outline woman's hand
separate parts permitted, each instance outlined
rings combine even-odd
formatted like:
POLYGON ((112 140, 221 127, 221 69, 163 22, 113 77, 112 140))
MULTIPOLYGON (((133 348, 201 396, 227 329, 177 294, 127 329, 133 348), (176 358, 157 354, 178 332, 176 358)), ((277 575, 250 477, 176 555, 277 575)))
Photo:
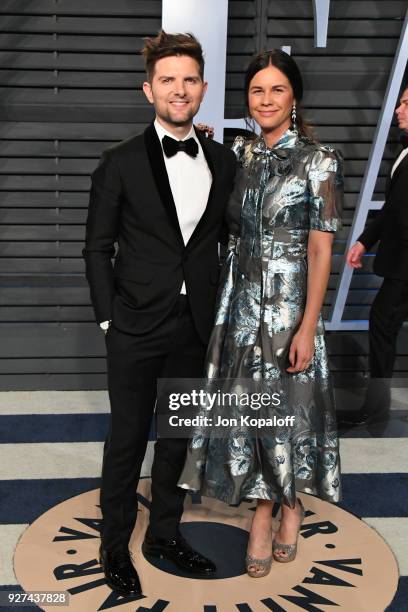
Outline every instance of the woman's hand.
POLYGON ((291 365, 286 371, 290 373, 296 373, 305 370, 310 364, 314 355, 314 330, 311 330, 299 328, 299 329, 292 339, 288 358, 291 365))
POLYGON ((197 123, 195 127, 201 132, 203 132, 209 139, 213 139, 214 135, 214 127, 201 123, 197 123))

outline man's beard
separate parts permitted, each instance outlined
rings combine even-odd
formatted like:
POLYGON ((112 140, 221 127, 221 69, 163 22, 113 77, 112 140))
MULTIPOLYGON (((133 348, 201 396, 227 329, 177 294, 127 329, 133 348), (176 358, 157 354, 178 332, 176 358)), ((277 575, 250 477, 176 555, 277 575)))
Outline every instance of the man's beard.
POLYGON ((182 127, 191 123, 194 117, 198 111, 198 108, 197 111, 190 110, 186 116, 182 119, 177 119, 172 117, 170 113, 166 113, 166 114, 162 116, 162 119, 168 123, 178 127, 182 127))

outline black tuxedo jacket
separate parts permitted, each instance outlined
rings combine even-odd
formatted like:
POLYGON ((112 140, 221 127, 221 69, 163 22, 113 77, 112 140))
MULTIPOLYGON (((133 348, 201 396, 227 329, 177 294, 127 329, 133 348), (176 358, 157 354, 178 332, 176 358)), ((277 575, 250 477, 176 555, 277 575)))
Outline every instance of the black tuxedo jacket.
POLYGON ((112 320, 114 326, 127 333, 140 334, 150 332, 163 321, 172 309, 179 295, 184 279, 196 329, 203 341, 207 341, 212 327, 219 272, 218 247, 226 204, 233 185, 236 163, 234 154, 224 146, 197 133, 212 175, 212 184, 206 209, 187 245, 184 244, 165 166, 161 145, 153 123, 143 133, 131 138, 104 152, 99 165, 93 173, 86 233, 86 240, 83 252, 86 264, 86 272, 97 322, 112 320), (112 262, 116 241, 118 248, 114 266, 112 262))
POLYGON ((378 240, 379 243, 373 266, 374 272, 379 276, 403 280, 408 280, 408 155, 399 164, 392 177, 388 181, 384 206, 358 239, 369 251, 378 240))

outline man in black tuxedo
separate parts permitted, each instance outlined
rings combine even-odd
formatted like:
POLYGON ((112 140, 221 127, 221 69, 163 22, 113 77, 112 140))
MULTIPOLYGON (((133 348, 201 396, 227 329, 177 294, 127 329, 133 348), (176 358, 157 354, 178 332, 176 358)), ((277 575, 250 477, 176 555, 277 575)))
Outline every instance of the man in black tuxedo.
MULTIPOLYGON (((111 407, 111 427, 105 446, 102 474, 101 503, 103 522, 101 558, 108 584, 123 594, 140 594, 142 589, 128 549, 137 514, 136 492, 154 410, 157 378, 198 378, 202 376, 206 346, 212 326, 219 271, 218 245, 225 206, 232 188, 236 165, 232 151, 194 131, 192 120, 198 111, 207 86, 203 79, 204 60, 199 42, 191 35, 161 33, 156 38, 148 39, 143 50, 148 78, 143 87, 148 100, 155 106, 156 119, 144 132, 106 151, 93 175, 84 253, 87 277, 97 321, 106 332, 108 384, 111 407), (118 246, 114 267, 111 262, 116 241, 118 246)), ((143 546, 145 555, 163 556, 174 561, 186 571, 199 575, 211 575, 216 569, 213 563, 192 549, 179 533, 185 492, 176 486, 186 453, 186 439, 160 439, 156 442, 152 473, 152 500, 149 526, 143 546)))
MULTIPOLYGON (((393 165, 386 190, 385 204, 372 223, 371 222, 347 254, 347 263, 354 268, 362 268, 361 257, 378 242, 378 247, 373 266, 374 273, 385 278, 371 307, 369 325, 369 357, 370 381, 364 405, 355 415, 349 415, 346 419, 346 423, 361 424, 387 419, 390 401, 390 380, 392 376, 395 362, 397 337, 404 321, 408 316, 408 147, 404 147, 393 165)), ((405 88, 396 111, 399 127, 408 134, 408 88, 405 88)))

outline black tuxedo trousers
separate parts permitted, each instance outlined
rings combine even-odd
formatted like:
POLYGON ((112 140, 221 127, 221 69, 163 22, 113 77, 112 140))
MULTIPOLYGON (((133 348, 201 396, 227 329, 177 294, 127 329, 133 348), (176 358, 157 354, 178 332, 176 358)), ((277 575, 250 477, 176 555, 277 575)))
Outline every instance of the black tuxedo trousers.
POLYGON ((404 322, 408 317, 408 280, 385 278, 382 285, 375 298, 370 311, 369 328, 369 359, 370 375, 372 379, 384 378, 390 379, 393 373, 396 355, 396 347, 398 334, 404 322))
MULTIPOLYGON (((110 328, 106 337, 109 391, 111 407, 111 427, 105 446, 102 474, 101 505, 104 521, 102 541, 105 548, 113 551, 127 548, 136 521, 138 506, 136 491, 151 426, 157 388, 157 378, 198 378, 202 376, 206 346, 199 337, 195 328, 187 298, 180 295, 174 308, 164 321, 150 333, 138 336, 121 332, 114 326, 110 328)), ((150 532, 159 537, 170 538, 177 534, 178 526, 182 515, 185 492, 176 485, 185 460, 187 440, 159 438, 156 442, 152 473, 152 501, 150 513, 150 532)))

